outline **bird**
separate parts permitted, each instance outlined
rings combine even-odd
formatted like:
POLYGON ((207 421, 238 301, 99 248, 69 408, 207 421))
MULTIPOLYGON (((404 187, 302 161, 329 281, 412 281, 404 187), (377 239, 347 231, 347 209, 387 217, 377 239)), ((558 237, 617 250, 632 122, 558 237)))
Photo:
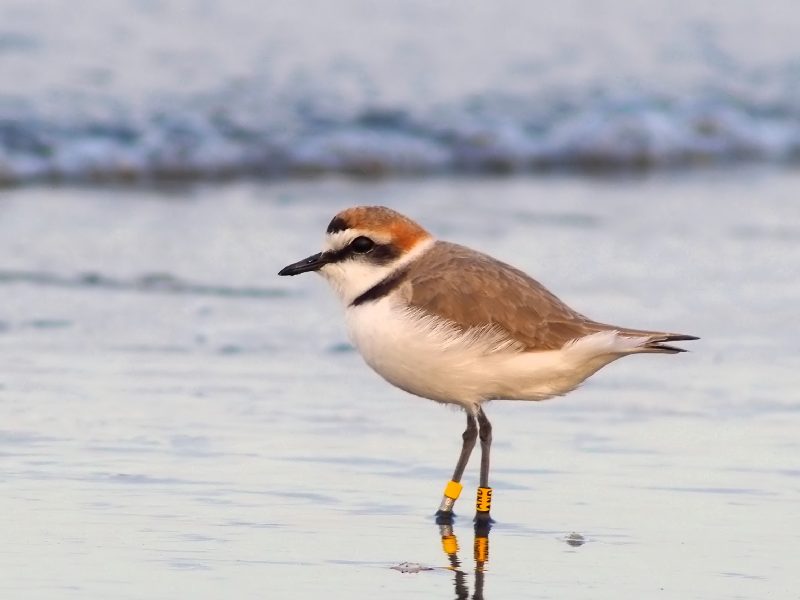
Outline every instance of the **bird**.
POLYGON ((467 416, 459 457, 435 515, 438 523, 452 522, 454 505, 462 490, 461 479, 478 438, 482 452, 474 522, 491 522, 492 490, 489 479, 492 426, 482 406, 493 399, 539 401, 569 393, 604 366, 624 356, 643 353, 674 354, 686 351, 670 343, 700 339, 692 335, 627 328, 595 321, 572 309, 537 281, 519 269, 469 247, 437 239, 419 224, 389 207, 378 206, 354 206, 341 211, 328 223, 322 251, 280 269, 280 277, 316 272, 328 282, 343 305, 348 335, 366 363, 389 383, 413 395, 463 408, 467 416))

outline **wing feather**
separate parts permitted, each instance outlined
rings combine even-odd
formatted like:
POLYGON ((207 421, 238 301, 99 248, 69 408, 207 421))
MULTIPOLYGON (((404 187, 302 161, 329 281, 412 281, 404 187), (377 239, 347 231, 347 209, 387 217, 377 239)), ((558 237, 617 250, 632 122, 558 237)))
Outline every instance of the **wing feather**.
POLYGON ((516 346, 526 351, 556 350, 573 340, 602 331, 617 331, 624 336, 647 339, 641 351, 675 352, 681 350, 670 346, 659 346, 657 342, 697 339, 686 335, 625 328, 596 322, 571 309, 541 284, 520 270, 489 256, 453 243, 438 241, 427 252, 409 266, 408 281, 410 289, 409 302, 412 308, 417 308, 449 321, 462 330, 490 327, 507 333, 516 346))
POLYGON ((491 325, 500 328, 527 350, 551 350, 560 348, 569 341, 600 330, 598 325, 570 308, 538 282, 514 267, 460 245, 440 241, 415 262, 409 273, 411 288, 410 305, 449 320, 463 330, 491 325))

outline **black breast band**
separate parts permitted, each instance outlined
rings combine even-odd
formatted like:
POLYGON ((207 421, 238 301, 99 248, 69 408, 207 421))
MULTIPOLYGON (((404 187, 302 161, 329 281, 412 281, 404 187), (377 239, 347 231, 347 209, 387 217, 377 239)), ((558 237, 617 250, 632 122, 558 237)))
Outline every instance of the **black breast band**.
POLYGON ((387 295, 399 286, 406 278, 409 271, 405 268, 401 268, 388 276, 372 287, 354 299, 349 306, 358 306, 367 302, 375 301, 387 295))

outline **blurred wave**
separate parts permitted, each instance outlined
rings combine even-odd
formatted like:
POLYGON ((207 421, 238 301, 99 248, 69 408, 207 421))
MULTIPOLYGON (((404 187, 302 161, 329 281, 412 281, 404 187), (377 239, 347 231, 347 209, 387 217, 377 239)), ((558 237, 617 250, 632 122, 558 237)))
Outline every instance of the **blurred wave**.
POLYGON ((235 113, 210 109, 205 113, 178 110, 139 121, 59 123, 37 118, 0 120, 0 180, 11 183, 47 179, 88 180, 115 180, 161 178, 216 178, 243 175, 280 176, 333 172, 366 175, 455 172, 520 172, 558 168, 595 169, 654 168, 748 160, 794 162, 800 157, 800 117, 789 107, 767 110, 726 99, 705 102, 671 103, 646 98, 624 103, 599 99, 565 109, 563 100, 531 111, 472 111, 454 107, 437 115, 422 115, 404 111, 367 111, 350 120, 322 119, 312 115, 296 115, 297 131, 290 136, 257 121, 238 120, 235 113))
POLYGON ((111 7, 100 0, 81 0, 83 18, 77 22, 69 4, 7 0, 0 32, 0 80, 14 83, 0 88, 0 183, 12 184, 40 180, 101 181, 251 176, 278 177, 332 172, 368 175, 469 172, 494 173, 560 169, 599 170, 661 168, 736 161, 797 162, 800 150, 800 40, 791 24, 792 1, 777 0, 768 12, 737 4, 703 8, 688 0, 635 6, 623 0, 610 0, 602 6, 579 0, 554 12, 542 1, 499 0, 486 8, 410 0, 399 6, 377 6, 366 0, 344 0, 334 8, 318 0, 266 6, 216 0, 123 0, 111 7))

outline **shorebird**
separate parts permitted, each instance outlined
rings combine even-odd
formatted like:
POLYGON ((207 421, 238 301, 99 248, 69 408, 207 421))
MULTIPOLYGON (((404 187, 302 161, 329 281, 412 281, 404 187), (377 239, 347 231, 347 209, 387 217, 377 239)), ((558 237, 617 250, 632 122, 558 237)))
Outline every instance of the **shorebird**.
POLYGON ((627 328, 595 322, 570 308, 538 282, 520 270, 480 252, 458 244, 437 240, 419 224, 391 209, 377 205, 348 208, 335 216, 327 227, 323 250, 280 270, 280 276, 317 272, 327 280, 344 306, 348 334, 367 364, 388 382, 409 393, 441 403, 455 404, 466 410, 467 424, 462 436, 462 448, 451 480, 447 484, 436 516, 443 522, 452 517, 453 506, 462 491, 461 478, 479 436, 481 449, 480 477, 476 503, 476 521, 490 521, 491 495, 489 473, 492 427, 481 405, 489 400, 542 400, 570 392, 599 369, 621 357, 641 353, 675 354, 685 350, 667 343, 699 339, 690 335, 627 328))

